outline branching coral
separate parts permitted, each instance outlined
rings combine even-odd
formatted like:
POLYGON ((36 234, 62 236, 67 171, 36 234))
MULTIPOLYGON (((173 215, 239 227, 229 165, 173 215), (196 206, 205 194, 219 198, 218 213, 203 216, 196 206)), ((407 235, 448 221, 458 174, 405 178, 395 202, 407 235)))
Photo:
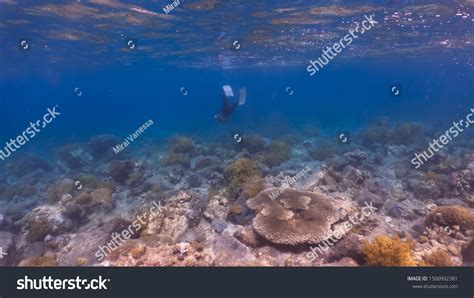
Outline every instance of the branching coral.
POLYGON ((428 265, 442 267, 450 267, 454 265, 454 264, 451 258, 448 253, 442 250, 436 250, 426 257, 426 264, 428 265))
POLYGON ((389 140, 389 132, 388 134, 389 129, 387 121, 382 120, 375 123, 369 126, 361 133, 359 138, 364 146, 372 146, 375 144, 386 144, 389 140))
POLYGON ((175 165, 181 165, 187 168, 190 166, 191 157, 189 155, 182 153, 177 153, 169 152, 166 156, 161 162, 164 166, 175 165))
POLYGON ((170 152, 179 153, 191 153, 194 149, 193 143, 191 139, 183 136, 178 136, 171 139, 170 138, 168 145, 168 149, 170 152))
POLYGON ((366 130, 361 133, 360 138, 362 144, 368 146, 372 146, 375 144, 385 144, 408 145, 416 144, 424 139, 424 131, 422 126, 416 123, 402 123, 397 126, 393 128, 389 126, 388 120, 381 120, 369 126, 366 130))
POLYGON ((371 242, 365 241, 363 244, 363 253, 368 264, 374 266, 416 266, 417 262, 413 260, 413 253, 414 243, 410 241, 405 241, 395 236, 391 237, 384 235, 379 235, 371 242))
POLYGON ((58 266, 58 263, 54 258, 46 256, 39 256, 41 257, 36 257, 29 259, 21 261, 20 266, 27 267, 51 267, 58 266))
POLYGON ((171 138, 168 143, 168 152, 162 161, 162 164, 166 166, 178 164, 188 168, 190 166, 190 162, 195 153, 195 150, 192 139, 182 136, 176 136, 178 137, 171 138))
POLYGON ((133 170, 134 164, 130 161, 119 161, 115 160, 110 163, 110 164, 108 168, 109 173, 113 180, 120 184, 125 184, 126 182, 133 170))
POLYGON ((263 181, 259 179, 257 181, 253 180, 246 183, 245 184, 243 188, 243 195, 247 198, 251 198, 257 196, 264 188, 263 181))
POLYGON ((247 158, 242 158, 235 161, 227 167, 224 171, 224 177, 227 183, 227 189, 230 195, 234 197, 237 197, 248 183, 254 182, 260 177, 260 173, 257 168, 253 161, 247 158))
POLYGON ((143 177, 144 173, 144 168, 135 166, 134 162, 129 160, 123 161, 119 161, 115 160, 110 163, 108 170, 110 174, 114 181, 120 184, 125 184, 128 186, 132 187, 136 185, 140 182, 143 177))
POLYGON ((283 162, 291 158, 291 146, 286 143, 282 141, 273 141, 262 157, 262 162, 271 167, 280 165, 283 162))
POLYGON ((414 144, 418 143, 424 139, 424 131, 422 126, 416 123, 402 123, 393 129, 390 134, 389 141, 394 144, 402 144, 407 145, 414 144))
POLYGON ((118 144, 124 141, 123 140, 113 135, 99 135, 94 137, 89 141, 88 146, 89 151, 92 156, 96 159, 110 158, 116 155, 115 154, 112 148, 118 144))
POLYGON ((321 141, 317 146, 317 147, 309 151, 309 154, 313 159, 318 160, 324 160, 333 157, 337 152, 336 144, 326 141, 321 141))
POLYGON ((253 227, 256 232, 268 240, 278 244, 295 245, 308 243, 309 244, 315 244, 327 239, 332 231, 330 226, 342 218, 347 214, 343 210, 339 210, 330 199, 324 195, 310 192, 302 192, 291 189, 285 189, 276 199, 272 199, 271 195, 276 192, 279 188, 273 188, 261 192, 258 196, 247 201, 247 205, 252 209, 258 211, 253 221, 253 227))
POLYGON ((430 213, 426 219, 425 223, 428 225, 435 223, 444 226, 459 226, 461 229, 466 230, 474 229, 474 213, 469 209, 465 207, 459 206, 443 206, 436 208, 430 213))
POLYGON ((58 150, 58 156, 60 161, 61 161, 68 167, 72 169, 78 169, 82 167, 87 163, 77 155, 76 152, 80 152, 82 149, 80 144, 67 144, 63 146, 58 150))
POLYGON ((42 170, 49 173, 53 168, 47 161, 34 154, 28 154, 28 155, 20 157, 16 159, 11 163, 7 165, 7 169, 10 174, 21 177, 31 173, 36 170, 42 170))
POLYGON ((256 153, 263 150, 265 147, 265 142, 262 136, 258 134, 254 134, 252 135, 247 135, 243 137, 241 142, 239 145, 245 149, 250 153, 256 153))

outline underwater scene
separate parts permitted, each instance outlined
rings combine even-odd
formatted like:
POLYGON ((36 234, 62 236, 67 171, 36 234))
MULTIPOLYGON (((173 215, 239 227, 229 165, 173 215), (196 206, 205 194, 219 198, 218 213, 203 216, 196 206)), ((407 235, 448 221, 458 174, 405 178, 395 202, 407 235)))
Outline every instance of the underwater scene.
POLYGON ((474 37, 474 1, 392 0, 353 1, 345 0, 248 1, 236 0, 0 0, 0 243, 0 266, 448 266, 474 266, 474 37))

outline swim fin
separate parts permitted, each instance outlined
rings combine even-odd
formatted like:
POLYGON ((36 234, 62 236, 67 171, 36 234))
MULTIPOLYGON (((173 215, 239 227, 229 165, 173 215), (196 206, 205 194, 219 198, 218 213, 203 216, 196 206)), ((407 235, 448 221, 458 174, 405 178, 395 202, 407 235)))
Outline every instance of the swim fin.
POLYGON ((233 91, 231 87, 232 86, 226 85, 222 87, 224 88, 223 89, 226 97, 233 97, 234 95, 233 91))
POLYGON ((239 103, 239 105, 244 105, 246 102, 246 87, 242 87, 244 88, 240 88, 239 103))

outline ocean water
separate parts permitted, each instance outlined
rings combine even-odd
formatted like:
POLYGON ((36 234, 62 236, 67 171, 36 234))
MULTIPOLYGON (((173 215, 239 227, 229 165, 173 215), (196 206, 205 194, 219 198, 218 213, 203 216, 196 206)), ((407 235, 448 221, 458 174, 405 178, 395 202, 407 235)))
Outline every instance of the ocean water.
POLYGON ((167 15, 162 11, 167 1, 70 1, 66 3, 59 1, 1 1, 1 42, 3 46, 0 58, 2 71, 0 85, 1 114, 2 139, 14 136, 50 106, 59 105, 62 114, 58 124, 44 132, 43 139, 84 138, 100 133, 125 134, 150 118, 159 123, 152 132, 158 136, 173 133, 196 133, 225 129, 256 130, 298 129, 298 125, 310 122, 327 129, 354 130, 378 117, 389 117, 395 121, 414 120, 431 124, 439 121, 449 125, 455 113, 466 111, 473 97, 472 32, 472 4, 468 1, 296 1, 260 1, 250 4, 234 1, 194 1, 180 5, 167 15), (353 22, 360 22, 371 13, 379 23, 376 28, 364 33, 315 75, 310 77, 306 69, 310 59, 318 59, 323 49, 346 35, 353 22), (212 119, 221 107, 222 88, 223 84, 248 87, 248 103, 236 112, 231 122, 222 128, 212 119), (402 89, 399 97, 390 96, 391 85, 400 85, 402 89), (135 50, 127 50, 126 43, 129 38, 138 44, 135 50), (28 41, 29 50, 21 50, 21 40, 28 41), (233 48, 234 40, 242 44, 238 50, 233 48), (76 96, 76 87, 82 92, 82 96, 76 96), (184 97, 181 87, 189 93, 184 97))
MULTIPOLYGON (((181 135, 223 148, 235 141, 235 134, 242 136, 260 134, 269 141, 289 134, 303 138, 301 142, 312 137, 307 134, 308 127, 319 131, 322 137, 334 143, 342 132, 350 136, 352 143, 358 144, 360 135, 376 121, 388 121, 391 128, 412 121, 425 127, 426 144, 452 126, 453 121, 465 118, 474 106, 474 2, 470 0, 442 1, 337 1, 236 1, 202 0, 181 2, 167 14, 163 9, 173 1, 80 0, 74 1, 32 1, 0 0, 0 149, 11 139, 15 138, 53 107, 61 114, 2 163, 2 183, 19 183, 6 170, 6 165, 31 152, 48 161, 55 169, 39 188, 47 187, 57 179, 72 177, 79 172, 60 168, 57 154, 62 145, 76 143, 86 145, 94 136, 108 134, 124 139, 150 119, 154 122, 126 151, 134 158, 144 159, 140 152, 157 143, 163 152, 171 136, 181 135), (311 77, 307 69, 310 61, 320 58, 325 48, 338 42, 371 14, 378 23, 355 39, 311 77), (213 118, 222 108, 223 85, 231 85, 237 94, 240 87, 247 87, 247 104, 238 107, 228 122, 220 123, 213 118)), ((472 151, 472 131, 461 135, 464 150, 472 151)), ((455 141, 447 150, 461 162, 461 154, 457 156, 458 145, 455 141)), ((103 179, 111 179, 101 172, 94 174, 103 179)), ((409 164, 410 154, 399 161, 409 164)), ((43 201, 42 196, 38 196, 37 206, 43 201)), ((90 167, 104 165, 102 161, 90 167)))

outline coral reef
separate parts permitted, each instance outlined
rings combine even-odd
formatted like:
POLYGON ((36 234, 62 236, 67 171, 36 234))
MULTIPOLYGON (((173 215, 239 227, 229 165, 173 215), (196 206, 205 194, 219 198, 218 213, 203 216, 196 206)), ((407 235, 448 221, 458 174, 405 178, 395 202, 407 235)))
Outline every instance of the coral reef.
POLYGON ((403 240, 396 236, 391 237, 384 235, 379 235, 372 242, 366 241, 363 244, 363 251, 367 264, 374 266, 416 266, 417 262, 413 258, 413 251, 414 245, 412 242, 403 240))
POLYGON ((415 145, 423 141, 425 136, 424 135, 424 131, 423 127, 419 124, 415 123, 402 123, 394 128, 390 133, 389 139, 392 144, 401 145, 415 145))
POLYGON ((248 207, 258 212, 252 223, 254 230, 266 239, 274 243, 290 245, 305 244, 316 244, 329 237, 332 231, 331 226, 344 217, 347 213, 337 208, 329 197, 321 194, 306 192, 302 192, 291 189, 285 189, 274 201, 271 197, 272 193, 279 190, 276 188, 272 188, 262 192, 257 197, 247 201, 248 207))
POLYGON ((161 163, 166 166, 175 165, 177 164, 189 169, 192 157, 195 155, 195 147, 193 143, 192 139, 182 136, 178 136, 170 139, 168 143, 168 152, 166 156, 162 159, 161 163))
POLYGON ((316 160, 325 160, 332 157, 336 155, 337 151, 337 144, 328 141, 325 141, 318 143, 318 145, 313 149, 309 151, 309 153, 310 157, 316 160))
POLYGON ((27 238, 30 242, 41 241, 48 235, 57 235, 65 232, 72 229, 73 225, 71 220, 63 215, 60 209, 54 206, 49 206, 45 205, 34 209, 29 213, 25 217, 24 221, 26 222, 27 238))
POLYGON ((116 136, 112 135, 99 135, 94 137, 89 141, 88 146, 89 152, 92 157, 97 160, 111 158, 115 156, 115 154, 113 151, 113 147, 123 142, 123 140, 116 136))
POLYGON ((74 189, 74 181, 70 179, 66 179, 58 181, 47 188, 47 196, 46 201, 51 204, 53 204, 59 202, 64 195, 68 194, 72 194, 74 189))
POLYGON ((178 136, 170 139, 168 145, 168 149, 170 152, 179 153, 191 153, 194 149, 193 143, 192 139, 182 136, 178 136))
POLYGON ((261 135, 257 134, 254 134, 250 135, 245 135, 240 143, 238 143, 239 147, 246 150, 250 153, 256 153, 262 151, 266 146, 265 140, 264 139, 261 135))
POLYGON ((440 267, 449 267, 454 265, 448 253, 442 250, 436 250, 426 257, 425 261, 427 265, 435 266, 440 267))
POLYGON ((87 162, 83 156, 83 150, 81 144, 66 144, 59 148, 58 153, 58 159, 63 163, 69 168, 75 170, 79 169, 85 166, 87 162))
POLYGON ((366 128, 365 130, 361 132, 358 138, 363 145, 367 147, 372 147, 378 144, 385 144, 389 143, 389 127, 387 121, 384 119, 380 121, 377 121, 366 128))
POLYGON ((231 197, 238 197, 242 191, 248 184, 253 182, 260 177, 260 173, 257 168, 257 167, 253 161, 247 158, 242 158, 235 161, 226 167, 224 171, 224 177, 226 181, 227 185, 227 189, 231 197))
POLYGON ((350 144, 340 145, 328 134, 311 134, 302 138, 301 132, 271 139, 260 135, 244 135, 241 142, 236 142, 227 135, 216 137, 216 141, 204 143, 182 136, 171 138, 165 147, 161 141, 145 140, 126 152, 114 155, 112 148, 123 141, 111 135, 96 136, 85 145, 77 143, 64 145, 57 152, 58 162, 53 164, 39 157, 20 153, 0 171, 0 244, 11 258, 0 260, 2 266, 290 266, 474 266, 474 246, 472 240, 474 225, 474 157, 468 143, 451 150, 440 151, 421 169, 412 168, 406 158, 417 150, 416 143, 424 141, 424 131, 418 124, 406 123, 394 126, 382 120, 367 129, 350 144), (346 229, 340 229, 366 206, 367 201, 379 210, 346 229), (128 240, 114 246, 111 242, 113 234, 129 229, 139 219, 140 224, 128 240), (324 245, 333 235, 337 241, 314 258, 308 256, 316 245, 324 245), (158 208, 151 214, 151 206, 158 208), (290 185, 290 177, 296 182, 290 185))
POLYGON ((24 260, 20 262, 20 266, 27 267, 54 267, 59 265, 57 261, 53 258, 49 256, 40 256, 42 257, 37 257, 30 259, 24 260))
POLYGON ((444 226, 458 226, 465 230, 470 230, 474 229, 474 213, 469 209, 465 207, 459 206, 443 206, 436 208, 430 213, 426 219, 426 224, 430 225, 434 223, 444 226))
POLYGON ((33 154, 28 154, 28 155, 15 159, 13 162, 8 164, 6 168, 10 174, 21 177, 31 173, 37 170, 41 170, 47 172, 51 171, 53 168, 47 161, 33 154))
POLYGON ((272 141, 265 153, 261 157, 262 162, 270 167, 278 166, 285 161, 291 158, 291 146, 286 143, 282 141, 272 141))
POLYGON ((145 169, 140 165, 130 160, 122 161, 114 160, 109 164, 108 170, 110 175, 115 182, 119 184, 126 185, 129 187, 134 187, 140 185, 143 179, 145 169))
POLYGON ((395 127, 391 127, 387 119, 382 119, 365 128, 365 131, 361 132, 359 139, 362 144, 367 147, 372 147, 378 144, 383 144, 406 145, 415 146, 424 141, 424 128, 420 124, 407 122, 401 123, 395 127))

